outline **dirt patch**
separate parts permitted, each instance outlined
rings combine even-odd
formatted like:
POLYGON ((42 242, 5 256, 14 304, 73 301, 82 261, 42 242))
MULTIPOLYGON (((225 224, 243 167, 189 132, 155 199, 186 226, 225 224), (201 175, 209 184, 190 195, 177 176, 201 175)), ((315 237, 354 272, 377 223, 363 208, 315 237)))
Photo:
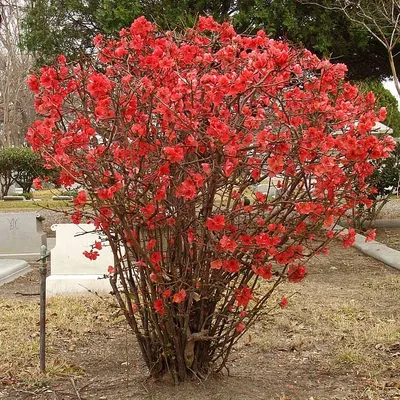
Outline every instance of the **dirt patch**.
MULTIPOLYGON (((108 300, 92 297, 83 300, 71 299, 56 299, 49 302, 48 317, 48 374, 40 376, 37 366, 38 323, 39 296, 25 294, 38 292, 38 269, 36 265, 32 273, 0 288, 0 325, 11 333, 20 320, 19 333, 13 334, 13 359, 7 360, 3 354, 0 364, 0 399, 100 399, 104 400, 149 399, 227 400, 233 399, 328 400, 394 400, 400 397, 400 273, 352 249, 343 249, 336 243, 332 243, 330 256, 320 256, 312 261, 307 279, 302 284, 288 284, 282 287, 273 300, 278 301, 281 295, 291 296, 287 308, 261 318, 234 351, 224 376, 211 377, 205 382, 191 382, 176 388, 166 383, 150 381, 134 338, 114 308, 110 310, 108 300), (21 319, 16 319, 12 328, 7 325, 18 312, 26 316, 21 319)), ((0 329, 0 342, 8 334, 0 329)))
POLYGON ((396 250, 400 251, 400 228, 383 228, 381 229, 377 229, 376 232, 376 240, 387 245, 388 246, 396 250))

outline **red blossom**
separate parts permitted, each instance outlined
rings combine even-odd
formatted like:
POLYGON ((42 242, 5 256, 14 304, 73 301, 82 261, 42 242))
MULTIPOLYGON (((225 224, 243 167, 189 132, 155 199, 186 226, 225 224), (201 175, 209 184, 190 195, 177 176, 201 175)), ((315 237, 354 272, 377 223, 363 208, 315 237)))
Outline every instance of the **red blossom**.
POLYGON ((373 229, 366 232, 366 237, 365 242, 367 242, 374 241, 376 236, 376 229, 373 229))
POLYGON ((288 299, 286 297, 282 297, 280 303, 280 307, 283 309, 287 307, 288 303, 288 299))
POLYGON ((271 269, 272 265, 270 264, 262 266, 257 267, 255 266, 252 267, 252 268, 255 274, 261 276, 263 279, 268 280, 272 278, 272 273, 271 269))
POLYGON ((178 303, 178 304, 184 301, 186 297, 186 291, 183 289, 182 288, 179 292, 174 294, 172 300, 173 303, 178 303))
POLYGON ((233 252, 234 252, 237 247, 237 242, 236 244, 235 240, 229 238, 225 235, 221 238, 220 242, 221 248, 226 251, 233 252))
POLYGON ((89 253, 89 251, 85 251, 84 250, 83 255, 86 257, 91 260, 96 260, 99 255, 100 254, 96 251, 91 250, 89 253))
POLYGON ((42 180, 39 178, 34 178, 32 182, 32 187, 33 185, 34 189, 39 190, 43 189, 42 184, 42 180))
POLYGON ((162 299, 156 299, 153 305, 156 312, 162 316, 166 313, 165 312, 163 301, 162 299))
POLYGON ((87 196, 85 191, 81 190, 82 191, 79 191, 77 196, 74 200, 73 202, 77 209, 79 209, 83 207, 87 202, 87 196))
POLYGON ((221 231, 224 229, 225 225, 225 217, 222 215, 217 215, 213 217, 215 218, 208 218, 206 223, 206 227, 211 231, 221 231))
POLYGON ((159 252, 153 252, 150 257, 151 262, 155 264, 157 264, 161 262, 162 258, 161 253, 159 252))
POLYGON ((290 266, 288 270, 288 281, 290 282, 297 283, 302 281, 307 273, 306 269, 304 265, 299 265, 295 266, 290 266))
POLYGON ((81 212, 77 211, 75 213, 71 215, 71 221, 75 224, 79 224, 81 222, 82 218, 81 212))
POLYGON ((356 232, 353 228, 349 228, 347 234, 340 234, 340 236, 342 239, 342 243, 343 247, 349 247, 353 245, 355 241, 356 233, 356 232))
POLYGON ((252 290, 246 285, 244 285, 244 286, 236 290, 236 296, 235 298, 237 302, 238 307, 243 306, 243 307, 247 307, 249 302, 253 297, 252 296, 252 290))
POLYGON ((231 259, 227 261, 225 261, 223 262, 223 266, 226 271, 232 273, 236 273, 240 270, 240 266, 237 260, 235 259, 231 259))
POLYGON ((211 261, 210 265, 211 269, 216 269, 218 270, 222 268, 223 264, 223 260, 218 259, 218 260, 211 261))
POLYGON ((96 250, 100 250, 102 249, 102 245, 101 241, 95 241, 94 246, 94 248, 98 249, 96 250))
POLYGON ((172 163, 177 163, 181 162, 184 158, 184 150, 182 147, 178 146, 175 146, 171 147, 165 147, 164 149, 164 153, 166 156, 167 160, 171 162, 172 163))
POLYGON ((113 274, 116 273, 116 270, 113 266, 109 265, 107 270, 109 274, 113 274))

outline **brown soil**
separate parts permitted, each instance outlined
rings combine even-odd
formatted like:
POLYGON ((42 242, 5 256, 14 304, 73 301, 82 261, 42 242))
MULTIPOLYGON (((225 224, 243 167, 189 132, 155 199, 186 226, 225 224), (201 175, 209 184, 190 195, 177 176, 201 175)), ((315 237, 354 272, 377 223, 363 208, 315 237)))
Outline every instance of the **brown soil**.
POLYGON ((383 228, 381 229, 377 229, 376 234, 376 240, 387 245, 388 246, 399 251, 400 251, 400 228, 383 228))
MULTIPOLYGON (((175 388, 167 382, 154 382, 149 379, 134 338, 120 319, 118 323, 109 323, 109 318, 99 314, 94 315, 99 329, 85 331, 76 342, 71 336, 73 320, 70 332, 60 330, 52 340, 51 353, 70 365, 69 375, 61 377, 45 377, 41 383, 44 387, 32 386, 6 375, 0 370, 0 399, 20 400, 31 399, 43 400, 72 399, 120 400, 131 399, 176 400, 180 399, 195 400, 263 399, 288 400, 400 400, 400 272, 362 254, 353 248, 345 249, 333 242, 330 255, 318 257, 312 261, 307 279, 299 284, 288 284, 281 288, 280 296, 284 294, 289 297, 289 307, 261 318, 234 351, 228 366, 229 370, 222 375, 210 378, 204 382, 192 381, 175 388)), ((33 273, 0 287, 0 299, 9 302, 38 303, 39 281, 38 265, 33 265, 33 273)), ((55 317, 48 314, 48 321, 55 317)))

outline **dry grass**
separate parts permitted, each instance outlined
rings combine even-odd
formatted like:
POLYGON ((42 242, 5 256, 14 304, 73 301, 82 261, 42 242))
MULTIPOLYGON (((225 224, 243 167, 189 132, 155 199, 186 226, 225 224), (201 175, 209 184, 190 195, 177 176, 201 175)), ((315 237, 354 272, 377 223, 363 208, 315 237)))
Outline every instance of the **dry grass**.
MULTIPOLYGON (((386 314, 371 309, 370 304, 363 302, 361 298, 359 300, 346 297, 322 295, 321 291, 327 290, 323 285, 319 286, 312 282, 307 281, 295 287, 299 292, 293 296, 287 308, 261 320, 257 329, 262 329, 263 335, 254 336, 257 343, 263 351, 279 350, 289 352, 302 352, 308 357, 315 359, 323 370, 331 372, 337 372, 344 367, 354 369, 359 373, 374 376, 389 368, 400 371, 400 358, 398 354, 400 342, 400 320, 398 315, 386 314)), ((393 299, 399 298, 400 278, 391 276, 376 283, 373 288, 373 294, 375 298, 384 297, 393 294, 393 299)), ((286 284, 280 288, 281 294, 276 293, 275 302, 282 295, 294 290, 293 285, 286 284)))
POLYGON ((39 369, 39 302, 0 298, 0 344, 0 380, 35 385, 43 384, 52 377, 71 373, 78 374, 82 372, 79 366, 74 365, 69 361, 68 352, 74 350, 77 343, 81 344, 86 342, 90 339, 90 335, 101 335, 116 324, 116 320, 110 317, 109 304, 96 297, 77 298, 73 297, 50 298, 47 307, 46 345, 46 375, 41 375, 39 369))

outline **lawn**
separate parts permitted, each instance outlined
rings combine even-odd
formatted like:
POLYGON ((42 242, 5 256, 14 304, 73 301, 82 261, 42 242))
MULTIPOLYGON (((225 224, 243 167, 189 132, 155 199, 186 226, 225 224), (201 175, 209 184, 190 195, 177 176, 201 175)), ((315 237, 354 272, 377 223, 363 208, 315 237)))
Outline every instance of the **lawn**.
POLYGON ((33 191, 33 197, 36 201, 32 200, 20 201, 0 201, 0 212, 5 212, 26 211, 39 210, 43 208, 57 210, 64 209, 70 206, 72 202, 53 200, 52 201, 52 197, 63 193, 58 189, 46 189, 48 190, 33 191))

